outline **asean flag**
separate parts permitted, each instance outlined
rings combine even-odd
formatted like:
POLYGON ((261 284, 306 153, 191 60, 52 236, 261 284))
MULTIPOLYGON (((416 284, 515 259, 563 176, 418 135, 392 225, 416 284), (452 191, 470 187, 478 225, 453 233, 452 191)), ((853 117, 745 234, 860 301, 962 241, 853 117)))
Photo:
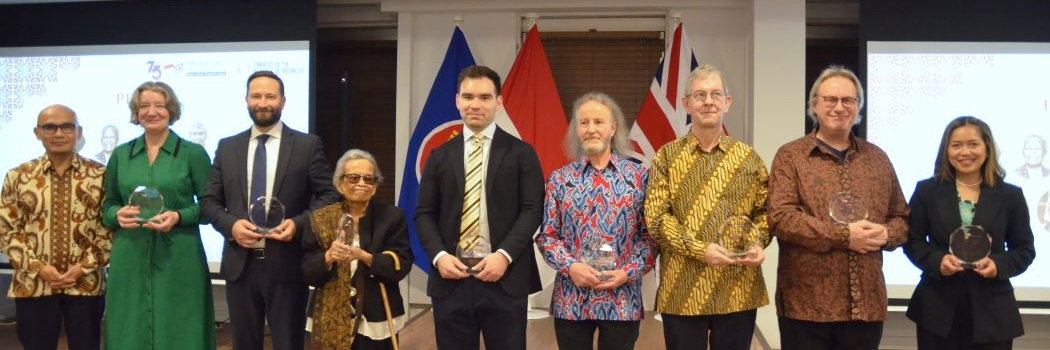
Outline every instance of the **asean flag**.
POLYGON ((418 194, 420 177, 427 158, 431 151, 462 132, 463 124, 458 110, 455 105, 455 95, 458 89, 457 78, 460 71, 469 66, 474 65, 475 61, 462 31, 457 26, 454 30, 450 43, 410 140, 402 179, 398 205, 405 213, 410 239, 410 243, 415 259, 414 264, 424 272, 429 274, 431 265, 418 237, 414 220, 414 214, 418 194))
POLYGON ((671 42, 669 43, 659 64, 649 92, 640 109, 635 122, 630 131, 631 157, 648 166, 658 149, 665 144, 689 132, 689 118, 681 99, 686 94, 688 75, 699 65, 680 22, 674 30, 671 42))

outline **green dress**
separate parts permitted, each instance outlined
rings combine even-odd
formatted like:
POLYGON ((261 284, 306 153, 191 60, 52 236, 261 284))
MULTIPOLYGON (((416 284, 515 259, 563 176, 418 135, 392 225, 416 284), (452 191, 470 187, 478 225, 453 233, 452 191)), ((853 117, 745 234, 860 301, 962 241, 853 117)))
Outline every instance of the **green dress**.
POLYGON ((211 166, 209 157, 203 147, 180 138, 170 131, 154 162, 150 166, 143 135, 114 149, 108 164, 104 184, 106 193, 102 211, 104 225, 115 229, 108 276, 104 344, 107 349, 128 350, 153 349, 216 349, 213 301, 205 254, 200 236, 200 207, 195 198, 202 195, 206 187, 211 166), (181 221, 166 234, 143 228, 131 229, 119 228, 115 215, 138 185, 153 187, 163 195, 166 209, 178 211, 181 221))

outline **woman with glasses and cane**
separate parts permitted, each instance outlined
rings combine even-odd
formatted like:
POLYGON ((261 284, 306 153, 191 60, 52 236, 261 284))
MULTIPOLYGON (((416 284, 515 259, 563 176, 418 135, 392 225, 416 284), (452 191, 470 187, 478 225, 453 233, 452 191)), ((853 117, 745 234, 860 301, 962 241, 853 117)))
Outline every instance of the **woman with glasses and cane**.
POLYGON ((351 149, 338 160, 332 182, 343 196, 344 201, 328 205, 312 212, 309 226, 305 229, 303 241, 304 249, 303 269, 307 283, 316 288, 312 308, 312 349, 398 349, 397 333, 405 324, 407 320, 398 284, 409 273, 413 259, 410 247, 404 213, 392 205, 371 201, 382 179, 376 159, 366 151, 351 149))

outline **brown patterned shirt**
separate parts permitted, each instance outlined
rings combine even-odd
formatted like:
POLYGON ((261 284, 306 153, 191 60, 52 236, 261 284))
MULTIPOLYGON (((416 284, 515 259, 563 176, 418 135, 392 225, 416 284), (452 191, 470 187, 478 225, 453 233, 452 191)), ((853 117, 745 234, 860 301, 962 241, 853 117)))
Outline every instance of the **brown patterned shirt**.
POLYGON ((704 152, 693 134, 688 134, 665 145, 656 153, 651 166, 645 205, 645 214, 651 235, 660 247, 660 282, 656 302, 658 311, 672 314, 689 316, 723 314, 755 309, 768 304, 768 298, 760 267, 742 265, 726 266, 706 266, 705 253, 709 244, 719 241, 719 229, 729 216, 740 215, 749 217, 755 223, 751 239, 764 247, 770 242, 766 222, 766 207, 768 174, 763 162, 752 147, 726 136, 709 152, 704 152))
POLYGON ((769 185, 769 227, 780 243, 776 301, 778 315, 793 319, 820 322, 859 321, 882 321, 886 319, 887 297, 882 268, 882 251, 860 255, 848 249, 848 230, 844 224, 837 223, 829 216, 828 199, 839 192, 847 191, 863 200, 868 206, 868 221, 886 226, 889 238, 884 250, 891 251, 905 242, 908 228, 907 219, 909 211, 893 167, 885 153, 875 145, 853 137, 842 161, 820 145, 814 132, 780 147, 773 162, 769 185))
POLYGON ((8 297, 15 298, 39 297, 60 294, 79 296, 96 296, 104 293, 104 279, 100 268, 108 263, 111 231, 102 225, 100 217, 100 206, 103 196, 103 182, 105 167, 100 163, 74 155, 69 169, 61 176, 55 171, 51 162, 46 156, 24 163, 9 171, 4 181, 0 205, 0 248, 9 259, 14 271, 8 297), (84 273, 73 287, 55 290, 36 274, 46 265, 52 265, 62 274, 78 262, 84 273))

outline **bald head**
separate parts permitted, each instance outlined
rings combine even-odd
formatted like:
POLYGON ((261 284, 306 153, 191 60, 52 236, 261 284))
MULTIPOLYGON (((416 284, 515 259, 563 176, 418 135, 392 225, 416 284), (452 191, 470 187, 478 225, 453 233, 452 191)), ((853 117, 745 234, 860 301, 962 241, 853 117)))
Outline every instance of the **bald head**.
POLYGON ((35 135, 42 143, 47 153, 51 156, 67 156, 75 152, 76 142, 80 139, 81 129, 77 121, 76 113, 70 108, 66 106, 57 104, 46 107, 39 113, 37 125, 34 129, 35 135))
POLYGON ((69 116, 74 124, 78 124, 77 119, 76 113, 70 108, 64 105, 59 104, 55 104, 44 108, 38 115, 38 121, 37 125, 43 125, 44 118, 48 116, 54 116, 57 114, 64 114, 69 116))

